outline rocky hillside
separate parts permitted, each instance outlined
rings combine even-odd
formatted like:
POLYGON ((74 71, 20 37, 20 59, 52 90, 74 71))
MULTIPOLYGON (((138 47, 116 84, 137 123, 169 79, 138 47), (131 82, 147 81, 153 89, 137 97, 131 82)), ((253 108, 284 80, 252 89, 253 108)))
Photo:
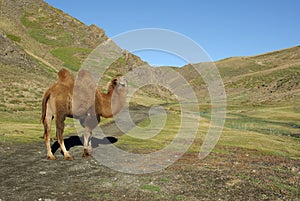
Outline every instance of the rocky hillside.
MULTIPOLYGON (((28 109, 40 109, 40 101, 44 91, 56 78, 56 72, 62 68, 67 68, 74 72, 78 71, 82 63, 92 50, 100 44, 108 39, 103 30, 95 25, 88 26, 76 19, 49 5, 41 0, 0 0, 0 46, 1 90, 1 99, 0 111, 20 111, 28 109)), ((124 73, 135 67, 146 63, 138 57, 129 53, 115 61, 108 70, 105 81, 121 71, 124 73)))
POLYGON ((4 33, 0 33, 0 72, 0 90, 1 96, 0 107, 0 111, 10 112, 15 111, 23 111, 27 109, 34 110, 40 108, 40 97, 42 96, 44 88, 56 77, 52 69, 48 69, 45 65, 44 67, 36 61, 34 60, 27 54, 14 42, 10 39, 4 33))
POLYGON ((0 58, 1 64, 6 65, 25 66, 29 67, 29 68, 37 66, 35 62, 34 62, 29 58, 28 58, 26 53, 19 48, 9 37, 11 36, 9 34, 8 36, 2 32, 0 32, 0 45, 1 43, 0 50, 0 58))
POLYGON ((277 104, 289 102, 299 102, 300 94, 300 46, 273 52, 250 57, 231 58, 226 60, 220 61, 216 63, 225 83, 225 86, 230 99, 231 100, 243 103, 258 104, 268 104, 272 103, 277 104))
MULTIPOLYGON (((108 39, 103 30, 95 25, 88 26, 76 19, 49 5, 41 0, 2 0, 1 3, 0 29, 12 40, 16 43, 29 55, 40 61, 46 65, 58 69, 65 67, 75 71, 79 69, 82 62, 92 50, 104 41, 108 39)), ((140 64, 143 63, 138 57, 131 55, 128 58, 128 66, 134 63, 140 64)))

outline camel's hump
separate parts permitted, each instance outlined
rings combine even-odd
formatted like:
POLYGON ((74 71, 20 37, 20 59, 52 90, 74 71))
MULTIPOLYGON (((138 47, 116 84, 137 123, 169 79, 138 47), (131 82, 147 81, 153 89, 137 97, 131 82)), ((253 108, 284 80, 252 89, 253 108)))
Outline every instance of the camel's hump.
POLYGON ((72 80, 74 79, 72 73, 67 70, 63 68, 64 69, 61 69, 58 73, 58 77, 60 81, 65 82, 70 79, 72 80))
POLYGON ((72 107, 73 111, 73 114, 77 116, 81 116, 85 114, 88 110, 90 108, 94 105, 95 101, 95 94, 97 89, 97 85, 93 78, 91 73, 87 70, 82 70, 77 74, 77 78, 73 89, 73 95, 72 99, 73 99, 72 107))

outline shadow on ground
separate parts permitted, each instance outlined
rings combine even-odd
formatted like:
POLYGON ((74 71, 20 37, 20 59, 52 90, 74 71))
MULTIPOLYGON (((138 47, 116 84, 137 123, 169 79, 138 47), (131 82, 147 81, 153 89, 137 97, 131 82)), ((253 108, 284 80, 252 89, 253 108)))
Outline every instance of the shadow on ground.
MULTIPOLYGON (((75 136, 71 136, 69 137, 64 139, 65 146, 68 152, 72 147, 79 146, 83 146, 83 137, 75 136)), ((94 148, 99 147, 97 146, 101 144, 103 145, 108 144, 112 144, 118 141, 118 139, 114 137, 106 137, 102 139, 97 139, 99 138, 92 137, 91 140, 92 147, 94 148)), ((55 141, 51 147, 51 150, 53 154, 60 148, 58 141, 55 141)), ((61 153, 62 154, 63 154, 62 150, 61 153)))

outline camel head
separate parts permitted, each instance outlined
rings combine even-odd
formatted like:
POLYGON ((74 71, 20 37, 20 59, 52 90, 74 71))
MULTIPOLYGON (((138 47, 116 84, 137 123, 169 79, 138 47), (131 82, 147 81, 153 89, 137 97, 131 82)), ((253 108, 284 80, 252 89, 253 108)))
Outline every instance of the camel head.
POLYGON ((117 93, 127 93, 128 84, 126 79, 125 76, 123 76, 119 74, 113 79, 112 79, 109 85, 109 90, 107 91, 113 91, 117 93))
POLYGON ((111 80, 109 84, 108 92, 105 96, 101 96, 104 103, 101 109, 101 115, 106 118, 111 117, 119 112, 125 104, 127 95, 128 88, 128 84, 124 76, 120 75, 117 75, 116 77, 111 80))

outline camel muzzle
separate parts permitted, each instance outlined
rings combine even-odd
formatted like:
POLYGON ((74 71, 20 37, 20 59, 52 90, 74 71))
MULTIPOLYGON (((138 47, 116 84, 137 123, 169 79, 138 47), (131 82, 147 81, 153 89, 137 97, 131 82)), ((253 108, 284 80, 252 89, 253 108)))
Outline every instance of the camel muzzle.
POLYGON ((120 82, 119 84, 123 87, 127 86, 126 85, 126 81, 125 77, 121 77, 120 82))

